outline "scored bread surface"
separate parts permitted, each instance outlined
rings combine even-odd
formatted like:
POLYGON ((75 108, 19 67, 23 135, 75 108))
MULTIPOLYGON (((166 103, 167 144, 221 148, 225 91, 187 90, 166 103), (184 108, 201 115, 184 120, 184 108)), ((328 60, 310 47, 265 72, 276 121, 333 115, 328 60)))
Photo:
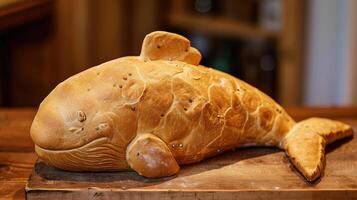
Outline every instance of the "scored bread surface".
POLYGON ((351 127, 343 123, 316 118, 297 123, 274 100, 250 85, 228 74, 199 65, 201 54, 192 47, 187 39, 175 34, 163 32, 153 32, 145 38, 140 56, 124 57, 91 68, 71 77, 60 84, 42 102, 31 128, 31 137, 35 141, 37 154, 48 164, 67 170, 86 170, 91 171, 128 169, 130 167, 142 174, 152 177, 170 175, 178 171, 178 164, 194 163, 236 147, 259 145, 264 146, 275 146, 286 150, 293 163, 308 180, 315 180, 320 174, 324 165, 324 144, 352 134, 351 127), (155 160, 155 155, 147 149, 156 149, 162 159, 166 159, 170 166, 166 168, 165 161, 161 162, 163 170, 156 171, 159 165, 150 171, 149 166, 152 161, 135 158, 136 153, 139 157, 140 144, 146 148, 145 152, 155 160))

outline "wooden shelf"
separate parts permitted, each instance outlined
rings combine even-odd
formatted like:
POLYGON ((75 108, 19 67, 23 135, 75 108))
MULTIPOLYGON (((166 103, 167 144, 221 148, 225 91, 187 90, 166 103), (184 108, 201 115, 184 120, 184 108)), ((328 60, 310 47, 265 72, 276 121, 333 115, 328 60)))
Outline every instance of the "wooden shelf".
POLYGON ((266 30, 256 25, 249 24, 247 23, 243 23, 238 21, 223 17, 207 16, 203 16, 192 14, 183 14, 171 14, 168 19, 168 23, 172 26, 192 31, 193 30, 200 31, 217 35, 232 37, 247 38, 255 38, 274 39, 278 37, 278 32, 274 31, 266 30))
MULTIPOLYGON (((225 37, 242 38, 274 39, 276 42, 278 61, 277 76, 277 98, 278 102, 284 105, 300 105, 302 102, 302 73, 304 65, 304 58, 303 54, 304 46, 304 25, 306 13, 307 0, 291 0, 281 1, 281 26, 279 30, 274 31, 255 24, 244 23, 238 20, 225 17, 210 16, 205 14, 198 15, 190 13, 190 8, 192 8, 192 1, 184 0, 172 0, 171 10, 168 19, 167 23, 173 27, 185 30, 189 32, 198 31, 225 37)), ((245 1, 236 1, 236 6, 245 1)))

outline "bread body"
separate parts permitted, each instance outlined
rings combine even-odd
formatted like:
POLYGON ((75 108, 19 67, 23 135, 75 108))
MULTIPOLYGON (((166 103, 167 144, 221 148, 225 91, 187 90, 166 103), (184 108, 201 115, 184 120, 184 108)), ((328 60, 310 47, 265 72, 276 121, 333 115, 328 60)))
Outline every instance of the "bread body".
POLYGON ((67 124, 62 124, 58 127, 52 126, 53 130, 61 130, 70 132, 76 122, 78 112, 83 112, 87 118, 83 130, 78 135, 78 144, 70 146, 65 143, 75 140, 72 134, 68 134, 70 138, 55 143, 47 149, 69 149, 78 147, 86 143, 82 138, 86 136, 88 141, 92 140, 90 132, 96 132, 97 127, 110 121, 111 143, 116 144, 124 142, 123 149, 136 134, 151 133, 162 139, 172 151, 179 163, 187 163, 199 161, 203 158, 237 146, 256 145, 277 145, 281 139, 294 123, 284 110, 271 99, 250 85, 227 74, 205 67, 192 65, 178 61, 170 61, 160 60, 147 62, 139 57, 124 57, 89 69, 78 74, 61 83, 42 104, 52 104, 57 106, 46 106, 49 110, 39 110, 44 113, 59 112, 63 115, 72 115, 73 121, 69 119, 67 124), (92 119, 100 116, 106 118, 99 122, 92 119), (67 97, 78 94, 75 100, 67 97))

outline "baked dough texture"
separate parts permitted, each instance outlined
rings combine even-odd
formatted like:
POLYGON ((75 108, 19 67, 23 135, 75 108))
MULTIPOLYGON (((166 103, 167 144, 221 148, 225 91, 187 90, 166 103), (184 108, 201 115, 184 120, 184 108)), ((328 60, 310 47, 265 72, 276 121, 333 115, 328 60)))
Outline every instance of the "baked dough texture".
POLYGON ((190 41, 180 35, 158 31, 149 34, 145 37, 140 56, 120 58, 91 68, 73 76, 58 85, 42 102, 35 117, 30 131, 38 156, 49 165, 65 170, 82 171, 134 170, 141 175, 154 178, 173 175, 179 172, 179 165, 198 162, 204 159, 238 147, 251 146, 274 146, 285 150, 291 161, 308 181, 315 181, 323 171, 325 160, 324 153, 325 145, 336 140, 353 134, 352 128, 344 123, 322 118, 312 118, 296 123, 280 105, 259 90, 240 80, 225 73, 199 65, 201 57, 199 51, 190 46, 190 41))

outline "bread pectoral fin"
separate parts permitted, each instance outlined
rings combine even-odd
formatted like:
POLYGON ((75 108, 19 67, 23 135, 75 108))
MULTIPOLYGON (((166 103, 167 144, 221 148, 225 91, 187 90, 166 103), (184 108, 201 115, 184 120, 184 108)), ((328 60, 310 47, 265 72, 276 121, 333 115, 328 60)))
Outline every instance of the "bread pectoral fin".
POLYGON ((284 148, 290 160, 301 173, 308 181, 314 181, 321 176, 325 166, 325 146, 330 143, 336 140, 349 136, 353 134, 352 128, 348 125, 341 122, 336 121, 327 119, 319 118, 311 118, 300 122, 296 124, 288 134, 282 143, 282 148, 284 148))
POLYGON ((126 152, 126 157, 127 161, 131 168, 141 175, 147 177, 152 178, 156 178, 174 175, 179 171, 179 167, 175 159, 170 150, 164 142, 159 138, 151 134, 140 134, 128 145, 126 152))

